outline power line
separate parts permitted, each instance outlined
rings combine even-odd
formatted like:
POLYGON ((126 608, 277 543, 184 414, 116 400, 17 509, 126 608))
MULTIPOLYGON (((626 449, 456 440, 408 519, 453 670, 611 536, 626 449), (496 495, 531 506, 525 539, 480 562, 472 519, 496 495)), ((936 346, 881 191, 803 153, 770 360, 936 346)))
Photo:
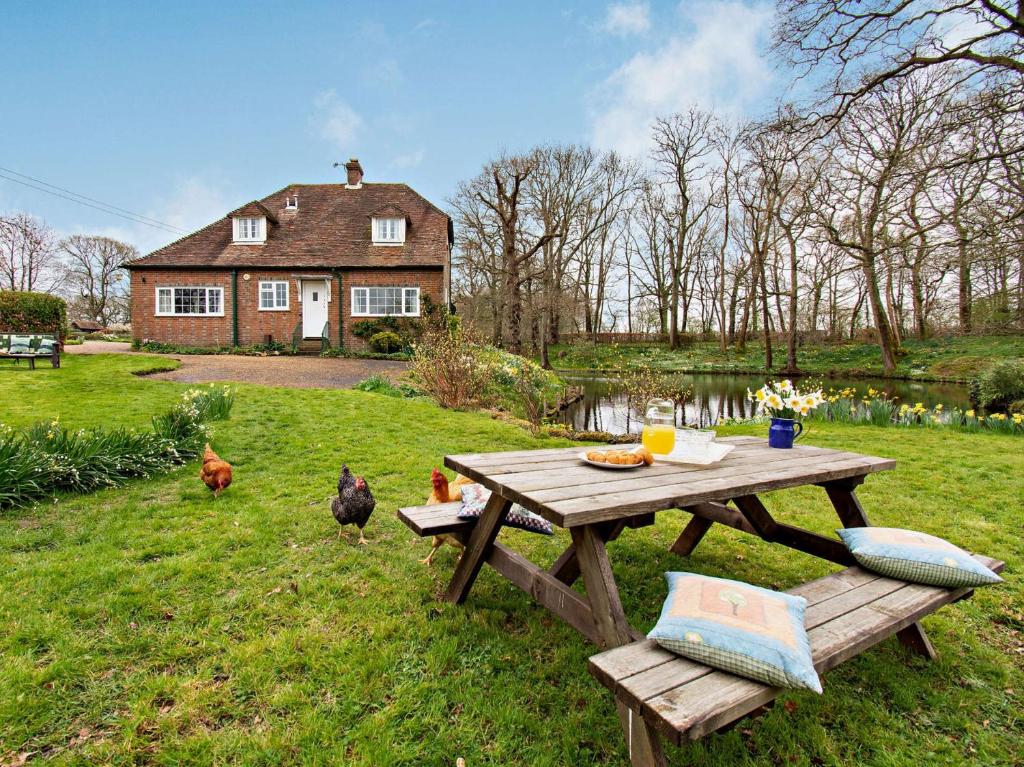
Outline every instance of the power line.
POLYGON ((185 234, 184 230, 163 222, 75 192, 10 169, 0 167, 0 178, 88 207, 141 224, 176 234, 185 234))

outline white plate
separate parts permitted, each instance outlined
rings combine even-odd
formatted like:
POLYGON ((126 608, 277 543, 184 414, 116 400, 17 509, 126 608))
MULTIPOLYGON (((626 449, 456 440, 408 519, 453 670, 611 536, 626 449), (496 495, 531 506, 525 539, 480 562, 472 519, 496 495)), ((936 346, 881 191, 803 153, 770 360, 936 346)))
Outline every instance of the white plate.
MULTIPOLYGON (((613 464, 605 462, 598 462, 592 461, 587 458, 586 453, 597 449, 592 447, 591 451, 585 451, 578 454, 579 459, 588 464, 599 468, 621 470, 627 470, 636 469, 645 466, 644 462, 633 464, 613 464)), ((625 445, 620 447, 603 449, 599 452, 609 452, 619 450, 631 451, 640 446, 633 446, 625 445)))

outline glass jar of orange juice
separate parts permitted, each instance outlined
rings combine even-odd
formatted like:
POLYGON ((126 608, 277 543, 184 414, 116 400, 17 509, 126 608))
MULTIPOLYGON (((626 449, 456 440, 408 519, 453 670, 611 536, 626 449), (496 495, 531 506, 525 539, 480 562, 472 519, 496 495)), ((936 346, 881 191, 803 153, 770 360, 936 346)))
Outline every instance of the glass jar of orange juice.
POLYGON ((672 452, 675 444, 675 404, 669 400, 653 399, 646 406, 644 425, 642 435, 642 443, 651 453, 665 455, 672 452))

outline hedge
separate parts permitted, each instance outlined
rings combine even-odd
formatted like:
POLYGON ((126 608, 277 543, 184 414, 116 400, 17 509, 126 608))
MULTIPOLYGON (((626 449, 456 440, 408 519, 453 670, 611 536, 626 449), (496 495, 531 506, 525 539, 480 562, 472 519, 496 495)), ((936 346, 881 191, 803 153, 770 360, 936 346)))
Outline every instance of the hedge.
POLYGON ((15 333, 58 333, 63 337, 66 333, 66 302, 61 298, 44 293, 12 291, 0 291, 0 332, 15 333))

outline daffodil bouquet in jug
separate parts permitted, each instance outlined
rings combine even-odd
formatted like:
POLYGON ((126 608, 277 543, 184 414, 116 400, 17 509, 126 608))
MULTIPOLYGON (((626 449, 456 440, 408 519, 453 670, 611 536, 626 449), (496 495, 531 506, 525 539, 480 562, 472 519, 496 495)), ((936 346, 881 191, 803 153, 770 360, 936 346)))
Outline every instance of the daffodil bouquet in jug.
POLYGON ((769 415, 772 421, 769 431, 769 446, 777 448, 792 448, 794 441, 803 433, 803 424, 799 421, 826 400, 820 390, 801 392, 796 389, 790 380, 786 379, 780 383, 770 382, 757 391, 748 390, 748 399, 755 403, 759 413, 769 415))

